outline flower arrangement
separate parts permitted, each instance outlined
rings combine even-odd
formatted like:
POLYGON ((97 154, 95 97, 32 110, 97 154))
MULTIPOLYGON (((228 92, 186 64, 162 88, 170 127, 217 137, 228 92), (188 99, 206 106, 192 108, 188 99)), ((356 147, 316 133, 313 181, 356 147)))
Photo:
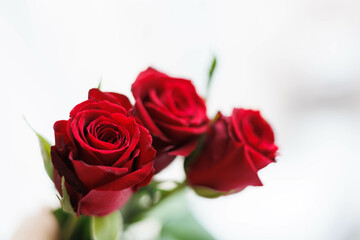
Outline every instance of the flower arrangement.
MULTIPOLYGON (((199 96, 190 80, 171 77, 152 68, 149 68, 139 74, 131 88, 135 101, 133 105, 125 95, 114 92, 104 92, 97 88, 89 90, 88 99, 78 104, 71 110, 69 119, 57 121, 54 125, 55 145, 51 144, 38 134, 46 171, 57 189, 61 207, 53 212, 59 222, 60 230, 59 239, 126 239, 126 232, 134 224, 151 215, 154 209, 161 207, 163 200, 188 187, 192 189, 201 197, 212 198, 234 194, 249 186, 262 186, 257 172, 275 160, 278 149, 274 142, 274 135, 271 127, 258 111, 235 108, 230 116, 225 116, 219 112, 211 121, 207 116, 205 100, 199 96), (177 156, 183 157, 186 179, 182 182, 172 182, 172 189, 162 188, 163 182, 153 179, 154 175, 165 169, 177 156)), ((182 231, 175 233, 168 230, 167 234, 173 234, 171 239, 212 239, 204 229, 199 233, 182 231)), ((208 88, 216 65, 215 58, 209 72, 208 88)))

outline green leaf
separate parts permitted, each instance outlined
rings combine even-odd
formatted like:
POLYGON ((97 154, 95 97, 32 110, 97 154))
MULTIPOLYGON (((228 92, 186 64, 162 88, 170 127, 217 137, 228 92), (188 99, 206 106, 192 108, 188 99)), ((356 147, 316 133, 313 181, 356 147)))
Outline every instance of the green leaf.
POLYGON ((122 219, 120 211, 115 211, 113 213, 103 217, 99 217, 93 216, 91 219, 92 236, 93 240, 117 240, 121 239, 122 231, 122 219))
POLYGON ((62 207, 64 211, 73 215, 76 215, 73 208, 71 204, 70 197, 67 192, 65 185, 65 179, 66 178, 62 177, 62 199, 60 201, 62 207))
POLYGON ((101 90, 102 80, 100 80, 100 81, 97 88, 100 90, 101 90))
POLYGON ((51 180, 52 180, 53 176, 53 166, 51 160, 51 149, 50 151, 51 144, 42 136, 34 130, 28 122, 24 116, 24 119, 25 121, 37 136, 40 144, 41 152, 45 169, 47 173, 51 180))
POLYGON ((202 240, 211 240, 215 238, 210 234, 196 219, 192 214, 188 204, 185 198, 185 191, 181 191, 166 199, 163 203, 159 205, 149 213, 149 217, 155 217, 161 221, 163 226, 160 235, 157 240, 187 240, 191 239, 202 240))
POLYGON ((207 83, 206 95, 208 98, 209 92, 209 91, 212 81, 213 74, 215 70, 217 64, 217 60, 215 56, 212 61, 212 63, 209 70, 208 82, 207 83))

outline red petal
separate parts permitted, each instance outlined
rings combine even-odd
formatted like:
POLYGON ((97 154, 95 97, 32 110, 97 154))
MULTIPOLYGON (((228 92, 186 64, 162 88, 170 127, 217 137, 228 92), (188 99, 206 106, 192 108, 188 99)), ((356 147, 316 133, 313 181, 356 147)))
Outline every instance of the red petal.
MULTIPOLYGON (((69 161, 68 156, 63 156, 65 157, 60 156, 55 146, 51 146, 51 157, 52 163, 54 167, 60 176, 64 176, 66 181, 67 182, 75 187, 80 192, 82 191, 83 187, 81 183, 76 175, 72 169, 71 163, 69 161)), ((60 185, 61 187, 61 182, 60 185)))
POLYGON ((199 138, 200 137, 195 137, 195 138, 189 141, 185 144, 170 151, 167 153, 170 155, 177 156, 175 155, 185 156, 185 157, 191 154, 195 149, 197 145, 199 138))
POLYGON ((135 116, 139 117, 141 120, 144 126, 150 131, 152 135, 157 137, 163 140, 164 141, 169 141, 162 132, 156 125, 153 121, 153 120, 149 115, 142 102, 141 99, 135 99, 136 101, 134 107, 134 112, 135 116))
POLYGON ((107 166, 99 166, 89 165, 79 160, 77 160, 71 159, 76 174, 82 182, 87 189, 92 189, 98 187, 114 180, 120 177, 125 175, 128 171, 128 169, 124 168, 111 167, 107 166))
POLYGON ((99 101, 105 100, 110 102, 118 104, 124 107, 125 109, 130 110, 132 107, 132 105, 127 97, 124 95, 112 92, 103 92, 96 88, 92 88, 94 89, 90 89, 88 94, 88 98, 91 99, 99 101))
POLYGON ((146 179, 152 172, 153 166, 153 162, 149 162, 142 168, 128 174, 122 177, 102 186, 98 188, 96 188, 100 191, 118 191, 126 188, 133 187, 146 179))
POLYGON ((259 170, 265 167, 269 164, 274 162, 274 159, 268 157, 258 152, 252 148, 250 148, 247 146, 246 145, 246 150, 249 157, 252 161, 257 169, 259 170))
POLYGON ((54 127, 55 141, 55 145, 59 151, 63 151, 66 145, 69 144, 70 141, 66 131, 66 129, 68 121, 62 120, 60 121, 55 122, 54 127))
MULTIPOLYGON (((258 179, 257 171, 252 165, 246 157, 244 153, 244 149, 240 147, 228 147, 227 152, 218 163, 211 168, 191 168, 187 174, 188 180, 191 185, 198 186, 203 186, 211 188, 220 191, 224 192, 235 191, 235 192, 240 191, 246 187, 250 185, 257 186, 263 186, 259 178, 258 179)), ((212 157, 208 155, 204 155, 199 159, 195 160, 204 162, 212 157)))
POLYGON ((166 167, 174 160, 176 156, 174 155, 170 155, 165 152, 157 152, 157 154, 154 160, 154 165, 155 173, 157 173, 164 169, 166 167))
POLYGON ((161 108, 157 105, 151 102, 146 102, 145 105, 147 111, 154 121, 155 121, 158 119, 159 119, 163 122, 173 125, 177 125, 186 126, 188 123, 187 119, 178 117, 173 114, 172 112, 167 109, 163 109, 161 108))
POLYGON ((127 188, 119 191, 102 191, 95 189, 92 190, 79 201, 78 212, 85 215, 94 216, 104 216, 122 207, 130 198, 133 192, 131 188, 127 188))
POLYGON ((91 99, 83 102, 75 106, 70 113, 70 118, 74 118, 77 114, 86 110, 91 110, 93 111, 98 110, 102 110, 107 112, 108 113, 121 113, 125 115, 127 114, 127 110, 122 106, 121 105, 112 103, 108 101, 96 101, 91 99))
POLYGON ((182 126, 171 125, 163 122, 157 121, 157 123, 161 128, 164 133, 173 141, 171 142, 176 142, 178 143, 188 139, 192 137, 195 137, 202 134, 203 133, 207 131, 208 125, 206 124, 199 126, 192 127, 182 126))

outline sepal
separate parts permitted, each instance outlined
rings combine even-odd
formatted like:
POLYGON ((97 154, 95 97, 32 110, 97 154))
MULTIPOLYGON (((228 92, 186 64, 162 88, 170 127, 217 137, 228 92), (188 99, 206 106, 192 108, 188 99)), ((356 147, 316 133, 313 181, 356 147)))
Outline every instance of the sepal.
POLYGON ((223 192, 217 191, 213 189, 207 187, 201 186, 192 186, 192 188, 195 192, 198 195, 207 198, 217 198, 221 196, 229 194, 231 192, 223 192))
POLYGON ((61 205, 64 211, 73 215, 77 215, 76 214, 71 204, 70 197, 67 192, 65 185, 65 179, 66 178, 62 177, 61 185, 62 189, 62 198, 60 200, 61 205))
POLYGON ((39 141, 42 156, 45 169, 50 179, 53 180, 53 175, 54 171, 53 166, 51 160, 51 149, 50 151, 51 144, 41 135, 35 131, 27 121, 25 117, 24 118, 25 121, 37 136, 39 141))

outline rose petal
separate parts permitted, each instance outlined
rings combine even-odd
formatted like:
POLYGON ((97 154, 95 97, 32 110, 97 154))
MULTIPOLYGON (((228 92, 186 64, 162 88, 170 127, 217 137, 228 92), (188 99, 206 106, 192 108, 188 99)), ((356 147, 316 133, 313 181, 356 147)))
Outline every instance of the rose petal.
POLYGON ((129 170, 125 168, 120 168, 107 166, 103 166, 97 165, 98 166, 90 165, 86 164, 86 163, 79 160, 73 159, 70 154, 70 159, 74 167, 75 172, 78 177, 82 182, 87 189, 92 189, 98 187, 114 180, 120 177, 125 175, 129 170))
POLYGON ((130 198, 133 192, 131 188, 126 188, 128 189, 123 189, 119 191, 103 191, 95 189, 92 190, 79 201, 78 208, 78 213, 91 216, 104 216, 122 207, 130 198))
POLYGON ((155 172, 155 171, 154 167, 149 173, 147 177, 138 184, 133 187, 134 191, 136 191, 141 187, 148 185, 151 181, 155 172))
POLYGON ((88 134, 86 138, 91 146, 97 149, 108 150, 123 150, 128 147, 128 139, 130 139, 129 132, 123 126, 111 119, 101 116, 95 120, 90 123, 87 128, 88 134), (102 139, 107 135, 115 137, 116 142, 113 142, 108 139, 102 139))
POLYGON ((111 165, 116 166, 120 166, 129 160, 130 156, 136 147, 140 139, 140 133, 139 126, 133 118, 127 118, 124 116, 120 114, 114 114, 112 118, 116 120, 120 123, 122 123, 127 126, 126 127, 130 134, 130 138, 127 149, 120 155, 120 157, 111 165))
POLYGON ((122 106, 127 110, 128 110, 132 109, 132 105, 127 97, 124 95, 112 92, 103 92, 96 88, 92 88, 94 89, 90 89, 88 94, 88 98, 91 99, 98 101, 102 101, 103 100, 118 104, 122 106))
POLYGON ((173 149, 169 151, 168 150, 168 154, 174 156, 178 155, 183 156, 187 156, 191 154, 195 149, 197 145, 199 139, 197 138, 196 138, 187 142, 183 145, 179 147, 173 149))
POLYGON ((82 129, 86 127, 86 125, 92 118, 96 118, 99 113, 98 111, 90 111, 88 110, 78 114, 73 121, 72 126, 74 137, 80 145, 81 152, 80 159, 87 163, 94 165, 100 165, 104 164, 109 166, 114 165, 119 166, 119 164, 127 160, 132 151, 135 147, 138 141, 139 137, 139 133, 137 129, 137 125, 134 119, 127 117, 122 114, 117 114, 117 113, 109 115, 105 114, 106 117, 110 118, 120 125, 125 127, 129 132, 129 141, 127 149, 122 149, 108 150, 98 149, 91 146, 86 142, 82 139, 85 137, 84 132, 79 133, 78 129, 82 129), (96 160, 100 160, 102 163, 93 164, 96 160), (76 122, 79 122, 79 125, 77 126, 76 122))
POLYGON ((81 192, 83 188, 83 187, 77 176, 75 174, 73 170, 70 162, 65 163, 64 159, 68 159, 67 156, 60 156, 55 146, 51 146, 51 157, 52 163, 54 167, 57 171, 60 176, 64 176, 66 181, 67 182, 75 187, 76 187, 77 190, 81 192))
POLYGON ((149 94, 148 92, 150 100, 149 102, 152 102, 161 109, 166 110, 167 108, 161 100, 160 101, 158 94, 157 96, 157 92, 156 89, 152 88, 153 89, 149 89, 149 94))
POLYGON ((170 155, 165 152, 157 152, 156 156, 154 160, 154 165, 155 173, 157 173, 159 172, 166 167, 174 160, 176 156, 174 155, 170 155))
POLYGON ((150 175, 151 175, 153 167, 153 162, 149 162, 140 169, 138 169, 120 178, 113 181, 102 186, 97 188, 100 191, 118 191, 126 188, 133 187, 145 180, 150 175))
POLYGON ((147 96, 149 92, 150 89, 154 87, 161 90, 162 84, 165 79, 165 82, 167 78, 170 78, 168 76, 150 67, 148 69, 140 73, 135 81, 132 85, 131 90, 133 94, 135 99, 138 98, 143 98, 147 96))
POLYGON ((139 157, 136 168, 141 168, 145 165, 149 163, 153 163, 153 160, 156 154, 156 152, 152 146, 152 138, 148 130, 144 127, 140 125, 139 124, 139 128, 141 136, 139 143, 139 148, 140 150, 139 157))
POLYGON ((61 196, 62 198, 62 177, 56 169, 54 169, 53 178, 54 179, 52 179, 54 183, 57 190, 61 196))
POLYGON ((244 143, 245 142, 245 138, 241 129, 240 130, 241 119, 244 113, 245 112, 240 109, 234 109, 232 114, 230 118, 232 128, 237 141, 244 143))
POLYGON ((157 123, 165 134, 170 137, 173 142, 180 142, 188 140, 188 138, 191 138, 195 136, 200 135, 206 131, 208 127, 207 124, 201 125, 202 126, 191 127, 181 126, 171 125, 163 122, 157 121, 157 123))
POLYGON ((149 115, 140 99, 136 99, 136 101, 134 107, 134 114, 139 117, 146 128, 150 131, 152 135, 157 137, 163 140, 164 141, 168 141, 169 143, 169 140, 155 124, 152 119, 149 115))
POLYGON ((183 118, 180 118, 176 116, 170 111, 166 109, 165 110, 159 107, 153 103, 151 102, 146 102, 145 105, 147 111, 152 118, 156 121, 156 119, 159 119, 164 122, 170 124, 175 125, 186 126, 188 123, 187 119, 183 118))
POLYGON ((272 159, 258 152, 252 148, 250 148, 247 146, 246 145, 246 150, 249 157, 251 159, 255 166, 257 170, 259 170, 265 167, 269 164, 275 161, 272 159))
MULTIPOLYGON (((249 160, 246 156, 243 147, 235 147, 230 144, 227 148, 226 154, 222 156, 221 161, 218 161, 216 165, 211 168, 196 168, 191 169, 187 175, 190 183, 195 186, 203 186, 211 188, 219 191, 226 192, 232 191, 236 192, 241 190, 250 185, 255 186, 263 186, 259 178, 258 179, 257 171, 249 160)), ((212 158, 206 154, 196 161, 205 161, 212 158)))
POLYGON ((83 102, 75 106, 71 112, 70 113, 70 117, 73 118, 79 113, 88 110, 94 111, 97 110, 104 111, 108 113, 121 113, 125 115, 127 114, 127 110, 122 106, 118 104, 112 103, 108 101, 96 101, 91 99, 83 102))
POLYGON ((203 148, 199 155, 186 166, 186 172, 188 181, 192 186, 205 187, 222 192, 235 192, 240 191, 248 185, 261 186, 262 184, 257 174, 257 169, 245 150, 244 145, 230 138, 228 134, 229 130, 229 119, 220 115, 214 125, 210 128, 203 146, 203 148))
POLYGON ((56 145, 58 150, 61 151, 63 151, 64 150, 66 145, 69 144, 70 141, 66 131, 66 129, 68 121, 63 120, 55 122, 53 129, 54 127, 55 141, 55 145, 56 145))

